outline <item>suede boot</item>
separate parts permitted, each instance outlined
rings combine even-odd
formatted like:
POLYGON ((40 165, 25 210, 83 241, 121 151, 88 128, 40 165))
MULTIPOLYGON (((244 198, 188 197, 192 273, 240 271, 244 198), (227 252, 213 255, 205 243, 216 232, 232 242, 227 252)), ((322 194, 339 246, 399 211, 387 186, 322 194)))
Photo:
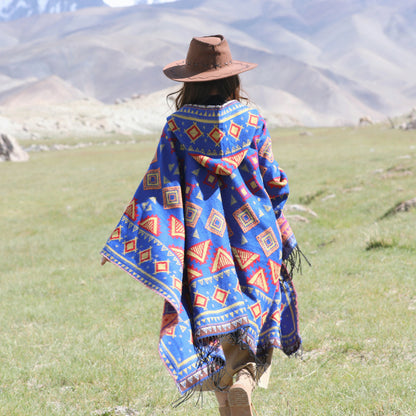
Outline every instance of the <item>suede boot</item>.
POLYGON ((228 391, 216 391, 215 394, 218 402, 219 408, 219 412, 221 416, 231 416, 231 411, 229 406, 228 395, 228 391))
POLYGON ((230 388, 228 395, 228 398, 231 411, 230 416, 253 416, 251 400, 251 396, 255 386, 255 368, 254 364, 249 364, 236 373, 236 379, 234 383, 230 388))

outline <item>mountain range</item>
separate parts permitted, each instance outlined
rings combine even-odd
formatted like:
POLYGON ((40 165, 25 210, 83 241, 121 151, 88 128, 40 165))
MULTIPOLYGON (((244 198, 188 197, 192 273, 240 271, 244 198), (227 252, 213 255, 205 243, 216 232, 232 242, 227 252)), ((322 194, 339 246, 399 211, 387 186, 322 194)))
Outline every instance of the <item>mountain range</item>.
POLYGON ((8 21, 46 13, 57 13, 70 12, 85 8, 106 6, 106 4, 101 0, 1 0, 0 7, 0 21, 8 21))
MULTIPOLYGON (((364 115, 378 119, 410 110, 416 103, 416 80, 414 76, 416 63, 416 3, 412 0, 272 0, 181 0, 174 2, 150 5, 142 4, 127 8, 96 7, 78 9, 69 13, 32 15, 26 18, 0 23, 0 106, 6 107, 38 102, 55 103, 72 99, 91 98, 108 104, 125 97, 142 96, 179 85, 165 78, 161 70, 165 64, 185 57, 190 39, 196 35, 221 33, 227 36, 234 58, 260 64, 255 70, 242 74, 243 86, 253 101, 264 111, 271 122, 278 124, 303 124, 310 125, 355 123, 364 115)), ((69 5, 87 5, 87 0, 56 2, 69 5)), ((52 0, 44 0, 43 5, 53 4, 52 0)), ((93 0, 94 7, 103 2, 93 0)))
MULTIPOLYGON (((67 12, 72 12, 84 8, 110 6, 117 3, 112 0, 0 0, 0 21, 8 21, 41 14, 51 14, 67 12)), ((129 5, 138 4, 154 4, 174 1, 176 0, 130 0, 129 5)))

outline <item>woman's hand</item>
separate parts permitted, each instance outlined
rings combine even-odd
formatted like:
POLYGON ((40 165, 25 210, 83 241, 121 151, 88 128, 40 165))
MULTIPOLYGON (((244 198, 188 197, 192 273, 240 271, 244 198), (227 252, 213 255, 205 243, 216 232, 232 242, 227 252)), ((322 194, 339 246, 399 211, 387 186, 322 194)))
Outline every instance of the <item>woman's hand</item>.
POLYGON ((102 256, 101 263, 102 267, 107 261, 108 263, 108 259, 106 257, 102 256))

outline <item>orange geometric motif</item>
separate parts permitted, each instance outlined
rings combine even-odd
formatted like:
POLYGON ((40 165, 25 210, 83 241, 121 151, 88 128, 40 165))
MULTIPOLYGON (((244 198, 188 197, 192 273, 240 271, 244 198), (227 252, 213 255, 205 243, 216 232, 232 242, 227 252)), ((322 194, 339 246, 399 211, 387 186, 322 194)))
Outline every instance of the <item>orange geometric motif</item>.
POLYGON ((132 252, 136 250, 136 238, 132 240, 130 240, 124 243, 124 254, 132 252))
POLYGON ((239 248, 232 247, 232 251, 237 264, 241 270, 245 270, 247 269, 260 259, 260 255, 256 253, 246 250, 239 248))
POLYGON ((210 159, 208 156, 203 155, 193 154, 191 152, 191 156, 200 164, 205 167, 210 159))
POLYGON ((213 188, 215 187, 218 181, 217 176, 213 174, 210 172, 209 171, 207 175, 204 179, 203 183, 213 188))
POLYGON ((228 292, 219 288, 217 288, 213 296, 213 299, 220 303, 224 305, 228 296, 228 292))
POLYGON ((249 204, 245 204, 240 208, 233 213, 233 215, 236 220, 243 231, 245 233, 252 229, 254 227, 259 224, 259 220, 255 214, 253 210, 249 204))
POLYGON ((255 176, 253 176, 248 182, 248 186, 251 191, 253 194, 256 193, 262 189, 261 185, 260 185, 255 176))
MULTIPOLYGON (((279 281, 281 268, 281 265, 277 263, 272 260, 269 260, 268 265, 270 269, 271 273, 272 281, 274 285, 277 285, 279 281)), ((277 289, 279 289, 279 286, 277 286, 277 289)))
POLYGON ((250 114, 248 122, 248 124, 254 127, 257 127, 259 118, 257 115, 251 114, 250 114))
POLYGON ((140 221, 139 225, 140 227, 145 229, 151 233, 156 236, 159 236, 161 232, 160 231, 160 226, 159 219, 157 216, 153 215, 149 217, 141 221, 140 221))
POLYGON ((232 169, 230 168, 228 168, 220 164, 218 164, 215 168, 215 173, 219 175, 224 175, 226 176, 231 175, 232 171, 232 169))
POLYGON ((250 309, 255 319, 257 319, 261 314, 262 313, 261 308, 259 301, 257 303, 250 307, 250 309))
POLYGON ((256 238, 261 246, 266 256, 268 257, 273 253, 279 248, 279 244, 275 235, 271 227, 267 229, 256 237, 256 238))
POLYGON ((234 265, 233 259, 231 255, 228 252, 228 251, 221 247, 219 247, 216 252, 215 255, 214 260, 210 269, 212 273, 215 273, 223 269, 234 265))
POLYGON ((224 234, 226 229, 226 224, 224 216, 221 213, 214 209, 212 209, 206 224, 205 227, 207 230, 221 237, 223 237, 224 234))
POLYGON ((169 219, 169 232, 172 238, 179 238, 183 240, 185 239, 185 228, 183 223, 177 218, 172 215, 169 219))
POLYGON ((202 264, 206 263, 207 255, 208 257, 210 247, 212 244, 211 240, 207 240, 190 247, 187 251, 187 256, 188 256, 202 264))
POLYGON ((236 189, 240 195, 243 201, 245 201, 251 196, 243 182, 239 187, 236 188, 236 189))
POLYGON ((197 125, 193 124, 189 129, 185 130, 186 133, 192 141, 194 141, 198 139, 203 134, 200 130, 197 125))
POLYGON ((252 165, 254 169, 257 169, 259 166, 259 161, 257 155, 258 154, 254 154, 250 156, 248 156, 248 158, 251 162, 252 165))
POLYGON ((235 138, 238 139, 242 129, 242 127, 238 125, 233 122, 232 122, 229 129, 229 134, 235 138))
POLYGON ((160 189, 162 188, 160 173, 160 169, 154 169, 152 170, 148 170, 143 180, 143 190, 160 189))
POLYGON ((178 128, 178 127, 173 119, 170 119, 167 124, 168 124, 170 130, 173 132, 179 129, 178 128))
POLYGON ((182 208, 182 201, 181 190, 180 186, 174 186, 170 187, 167 187, 163 188, 163 204, 165 209, 180 208, 182 208))
POLYGON ((245 157, 247 153, 247 150, 244 150, 232 156, 222 158, 223 161, 225 161, 230 164, 236 168, 239 166, 245 157))
POLYGON ((285 178, 281 179, 280 177, 276 177, 269 181, 268 180, 268 184, 270 187, 274 187, 281 188, 287 185, 288 184, 288 180, 285 178))
POLYGON ((127 206, 125 210, 124 214, 133 221, 135 221, 137 216, 136 201, 136 199, 133 199, 127 206))
POLYGON ((270 317, 278 323, 280 323, 281 319, 281 315, 286 305, 286 304, 282 302, 280 306, 280 309, 275 311, 272 315, 272 316, 270 317))
POLYGON ((259 269, 247 280, 248 284, 255 286, 262 290, 263 292, 268 293, 269 289, 266 276, 264 270, 265 269, 259 269))
POLYGON ((167 261, 159 261, 155 262, 155 273, 166 272, 166 273, 169 272, 169 262, 167 261))
POLYGON ((187 225, 193 228, 195 228, 195 227, 202 212, 202 208, 195 204, 187 201, 185 205, 185 221, 187 225))
POLYGON ((121 235, 121 227, 117 227, 113 232, 110 237, 109 240, 111 241, 115 240, 119 240, 121 235))
POLYGON ((152 259, 151 254, 151 248, 147 248, 149 249, 144 250, 139 253, 139 259, 140 263, 147 262, 145 261, 150 261, 152 259))
POLYGON ((174 280, 173 286, 180 291, 182 290, 182 281, 176 278, 174 280))
POLYGON ((290 226, 288 222, 286 221, 284 216, 280 216, 278 220, 278 223, 281 234, 282 240, 282 242, 288 241, 287 240, 293 233, 290 226))
POLYGON ((280 310, 277 310, 272 314, 271 319, 272 319, 279 324, 280 324, 281 319, 281 315, 280 310))
POLYGON ((207 306, 208 298, 200 294, 196 294, 196 296, 194 302, 194 306, 196 306, 204 308, 207 306))
POLYGON ((184 265, 184 249, 181 247, 176 247, 172 245, 169 246, 169 247, 172 252, 177 256, 180 261, 182 265, 182 268, 184 265))
POLYGON ((274 159, 272 149, 272 145, 270 137, 267 137, 267 138, 264 143, 259 152, 259 155, 264 158, 266 158, 269 162, 273 163, 274 159))
POLYGON ((191 282, 196 279, 203 276, 203 273, 195 268, 192 265, 188 267, 187 270, 188 281, 191 282))
POLYGON ((208 135, 217 145, 221 142, 222 138, 226 135, 217 127, 214 127, 208 135))

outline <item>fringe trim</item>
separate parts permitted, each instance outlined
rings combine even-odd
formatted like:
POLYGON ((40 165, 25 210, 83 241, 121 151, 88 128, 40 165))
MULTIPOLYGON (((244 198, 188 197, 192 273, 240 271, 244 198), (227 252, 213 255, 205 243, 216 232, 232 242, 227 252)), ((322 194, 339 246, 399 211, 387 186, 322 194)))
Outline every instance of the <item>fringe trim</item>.
POLYGON ((304 259, 309 266, 311 267, 312 265, 308 259, 305 255, 301 250, 298 245, 295 246, 286 260, 283 262, 286 267, 288 275, 289 275, 290 279, 293 278, 293 272, 295 271, 299 273, 300 274, 302 274, 302 260, 304 259))
POLYGON ((287 347, 283 348, 283 352, 289 357, 291 357, 302 358, 303 354, 303 351, 302 342, 300 338, 300 336, 297 341, 293 344, 287 347))

